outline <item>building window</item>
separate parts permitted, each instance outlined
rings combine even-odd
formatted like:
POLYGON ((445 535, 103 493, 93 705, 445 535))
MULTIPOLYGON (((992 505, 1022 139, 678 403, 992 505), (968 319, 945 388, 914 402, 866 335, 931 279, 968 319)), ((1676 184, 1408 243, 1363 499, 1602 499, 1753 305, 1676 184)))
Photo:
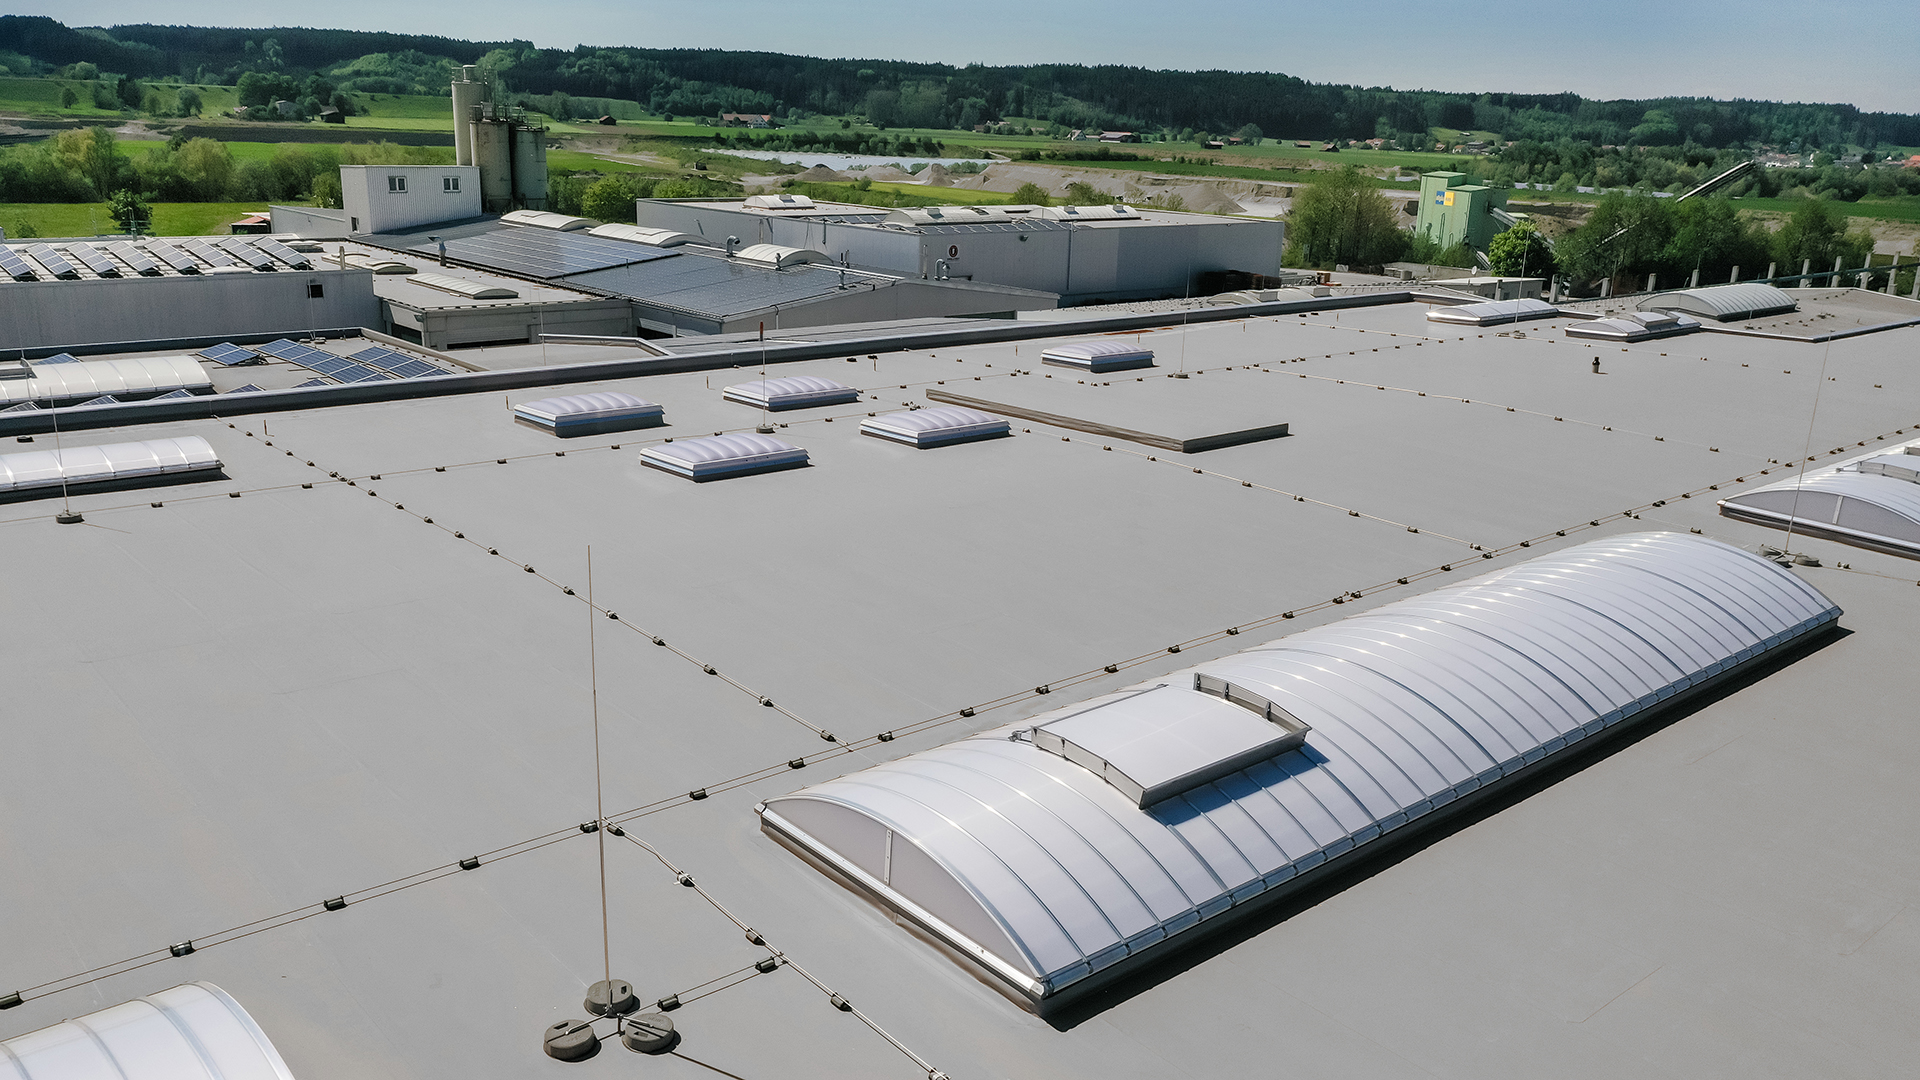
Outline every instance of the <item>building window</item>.
POLYGON ((310 281, 308 284, 308 297, 311 299, 320 299, 324 298, 324 289, 322 283, 318 281, 310 281))
POLYGON ((405 176, 393 175, 388 176, 389 193, 406 193, 407 189, 407 181, 405 176))
POLYGON ((357 217, 350 217, 350 231, 356 233, 360 231, 359 221, 357 217))
POLYGON ((443 177, 443 193, 458 193, 460 190, 460 177, 452 176, 443 177))

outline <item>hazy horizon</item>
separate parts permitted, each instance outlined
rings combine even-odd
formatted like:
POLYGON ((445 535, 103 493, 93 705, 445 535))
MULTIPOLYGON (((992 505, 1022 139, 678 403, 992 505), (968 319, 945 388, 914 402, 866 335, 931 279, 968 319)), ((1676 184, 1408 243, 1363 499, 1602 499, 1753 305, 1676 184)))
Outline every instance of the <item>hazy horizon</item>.
MULTIPOLYGON (((722 48, 818 56, 993 65, 1064 63, 1128 65, 1151 68, 1280 72, 1314 82, 1468 93, 1573 93, 1599 99, 1673 96, 1851 104, 1867 111, 1920 113, 1914 68, 1920 60, 1920 23, 1909 4, 1878 0, 1822 6, 1759 0, 1737 7, 1624 0, 1606 6, 1553 2, 1516 9, 1510 23, 1477 9, 1382 4, 1356 9, 1285 5, 1251 16, 1244 5, 1194 0, 1172 24, 1139 0, 1057 2, 1036 16, 1034 6, 990 0, 930 19, 893 17, 756 0, 736 0, 718 23, 709 9, 690 5, 581 3, 543 10, 537 25, 523 21, 524 6, 492 0, 395 6, 345 0, 331 8, 327 28, 430 34, 469 40, 529 40, 541 47, 722 48), (1780 42, 1794 49, 1790 66, 1779 54, 1780 42)), ((151 6, 124 0, 28 0, 15 14, 46 14, 71 26, 147 23, 235 27, 231 5, 183 0, 158 21, 151 6)))

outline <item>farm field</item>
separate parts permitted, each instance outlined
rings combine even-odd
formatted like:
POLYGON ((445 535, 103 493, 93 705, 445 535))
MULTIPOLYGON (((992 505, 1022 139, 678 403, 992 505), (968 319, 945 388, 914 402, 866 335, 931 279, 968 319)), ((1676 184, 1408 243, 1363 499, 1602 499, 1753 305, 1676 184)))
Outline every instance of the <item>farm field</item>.
MULTIPOLYGON (((117 235, 119 231, 104 202, 71 204, 61 203, 0 203, 0 226, 6 229, 10 239, 18 239, 17 225, 25 221, 42 237, 117 235)), ((266 212, 266 203, 157 203, 152 205, 153 231, 159 235, 226 235, 231 222, 247 214, 266 212)))

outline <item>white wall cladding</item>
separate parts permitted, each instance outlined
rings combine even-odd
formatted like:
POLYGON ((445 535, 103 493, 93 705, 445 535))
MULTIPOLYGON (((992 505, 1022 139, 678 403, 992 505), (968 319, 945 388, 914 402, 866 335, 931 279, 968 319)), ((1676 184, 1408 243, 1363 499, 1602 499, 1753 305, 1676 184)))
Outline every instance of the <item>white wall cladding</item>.
POLYGON ((1054 714, 974 736, 768 800, 762 821, 951 941, 1038 1003, 1115 962, 1137 955, 1304 872, 1774 648, 1836 621, 1841 611, 1819 592, 1771 562, 1717 541, 1682 534, 1642 533, 1599 540, 1190 668, 1265 696, 1312 727, 1302 746, 1143 809, 1086 769, 1023 741, 1021 734, 1054 714), (927 860, 944 870, 946 882, 899 871, 927 860))

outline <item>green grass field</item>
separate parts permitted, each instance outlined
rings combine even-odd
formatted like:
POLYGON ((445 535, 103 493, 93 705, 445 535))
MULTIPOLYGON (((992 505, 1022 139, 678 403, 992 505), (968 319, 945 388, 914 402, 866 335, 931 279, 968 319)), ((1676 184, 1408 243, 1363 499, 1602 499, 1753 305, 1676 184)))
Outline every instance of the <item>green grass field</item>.
MULTIPOLYGON (((119 231, 104 203, 58 204, 13 203, 0 205, 0 225, 6 228, 10 238, 17 238, 17 226, 24 221, 44 237, 114 235, 119 231)), ((167 236, 222 235, 229 233, 229 223, 247 214, 265 212, 264 203, 155 203, 152 208, 154 233, 167 236)))

